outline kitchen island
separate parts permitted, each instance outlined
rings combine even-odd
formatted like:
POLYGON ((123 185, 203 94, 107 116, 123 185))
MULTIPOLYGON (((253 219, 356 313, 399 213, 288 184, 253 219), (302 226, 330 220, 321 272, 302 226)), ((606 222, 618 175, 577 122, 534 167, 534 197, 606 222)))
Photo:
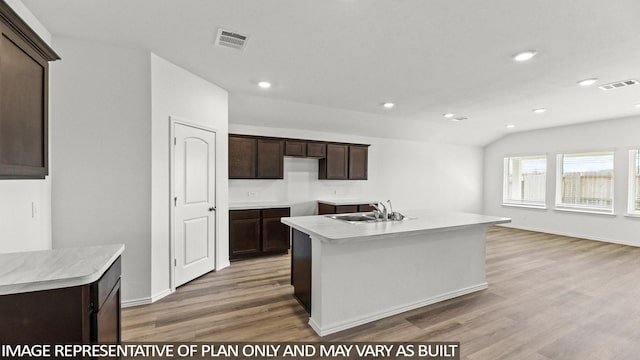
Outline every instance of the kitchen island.
POLYGON ((281 218, 283 223, 292 227, 292 283, 295 289, 295 295, 310 314, 309 324, 319 335, 323 336, 403 312, 487 288, 485 273, 485 258, 486 228, 491 225, 511 222, 506 218, 438 210, 420 210, 403 212, 408 217, 401 221, 371 222, 354 223, 333 219, 328 216, 308 216, 281 218))

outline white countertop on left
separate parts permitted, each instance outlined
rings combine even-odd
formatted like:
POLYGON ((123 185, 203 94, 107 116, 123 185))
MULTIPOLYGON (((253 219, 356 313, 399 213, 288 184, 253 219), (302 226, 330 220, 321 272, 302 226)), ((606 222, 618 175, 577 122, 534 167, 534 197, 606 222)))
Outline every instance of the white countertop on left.
POLYGON ((109 245, 73 248, 64 248, 50 250, 0 254, 0 295, 4 295, 84 285, 98 280, 111 265, 123 252, 126 247, 122 244, 109 245))

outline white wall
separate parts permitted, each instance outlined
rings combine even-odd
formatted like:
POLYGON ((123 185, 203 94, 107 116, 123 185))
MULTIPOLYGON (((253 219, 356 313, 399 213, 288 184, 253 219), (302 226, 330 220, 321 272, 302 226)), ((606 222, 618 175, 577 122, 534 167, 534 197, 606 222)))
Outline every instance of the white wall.
POLYGON ((262 202, 284 202, 292 204, 292 215, 310 215, 316 211, 316 199, 346 199, 357 198, 383 200, 391 199, 395 210, 429 208, 447 209, 477 213, 482 207, 482 149, 473 147, 354 136, 334 133, 260 127, 230 123, 228 131, 232 133, 370 144, 369 150, 368 181, 354 181, 318 180, 318 160, 285 157, 284 168, 284 180, 229 180, 229 201, 233 203, 262 202))
MULTIPOLYGON (((169 116, 218 130, 218 209, 221 214, 227 214, 227 92, 146 51, 137 50, 55 36, 54 45, 64 60, 57 65, 51 83, 51 109, 55 120, 52 124, 52 152, 58 175, 53 183, 53 247, 82 246, 124 242, 122 285, 123 304, 146 303, 167 294, 170 288, 169 223, 169 116)), ((221 245, 217 264, 220 268, 228 265, 228 217, 220 216, 218 224, 221 245)))
POLYGON ((53 64, 53 72, 50 83, 51 131, 52 158, 56 172, 52 186, 53 244, 54 248, 119 243, 124 243, 126 247, 123 257, 122 293, 123 299, 147 298, 150 294, 151 242, 151 117, 150 64, 148 52, 55 36, 52 43, 63 60, 53 64))
MULTIPOLYGON (((43 180, 0 180, 0 253, 40 250, 46 250, 51 248, 51 177, 53 166, 50 160, 49 167, 49 175, 43 180), (35 213, 32 212, 32 203, 35 208, 35 213)), ((46 43, 51 44, 51 35, 47 30, 24 5, 20 0, 6 0, 7 4, 33 29, 46 43)))
POLYGON ((628 176, 628 150, 632 147, 640 147, 640 117, 627 118, 604 121, 518 133, 507 136, 485 147, 484 208, 486 214, 509 217, 513 219, 511 226, 519 228, 605 241, 629 244, 640 246, 640 219, 626 217, 628 176), (615 149, 614 190, 614 206, 615 216, 564 212, 552 210, 555 202, 556 154, 563 153, 597 151, 615 149), (508 207, 502 206, 503 157, 547 154, 547 185, 546 194, 547 210, 508 207))
POLYGON ((152 115, 152 201, 151 205, 152 221, 152 297, 158 297, 170 290, 170 258, 169 254, 170 244, 169 230, 170 190, 169 174, 170 170, 170 121, 170 117, 216 130, 216 154, 217 228, 218 249, 216 267, 220 269, 229 265, 228 254, 228 160, 227 130, 228 126, 228 95, 225 90, 151 53, 152 115))

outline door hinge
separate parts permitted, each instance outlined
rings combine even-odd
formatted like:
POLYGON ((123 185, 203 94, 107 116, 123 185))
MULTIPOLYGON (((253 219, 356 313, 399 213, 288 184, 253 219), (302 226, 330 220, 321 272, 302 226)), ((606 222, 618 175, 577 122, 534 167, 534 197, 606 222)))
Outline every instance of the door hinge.
POLYGON ((174 197, 174 206, 177 206, 177 197, 174 197))
POLYGON ((177 265, 177 259, 174 258, 174 267, 178 266, 177 265))
POLYGON ((174 137, 174 145, 177 145, 177 139, 178 138, 174 137))

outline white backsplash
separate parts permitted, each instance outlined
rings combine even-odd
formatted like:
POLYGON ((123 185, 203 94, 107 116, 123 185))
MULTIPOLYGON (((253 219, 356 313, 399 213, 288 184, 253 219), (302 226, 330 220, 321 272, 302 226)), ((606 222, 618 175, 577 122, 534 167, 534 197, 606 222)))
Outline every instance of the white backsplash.
POLYGON ((365 197, 369 181, 355 180, 348 181, 318 180, 318 160, 309 158, 298 158, 284 157, 284 180, 229 180, 229 203, 274 202, 278 203, 283 202, 291 205, 292 215, 311 215, 317 213, 317 199, 348 199, 365 197))

